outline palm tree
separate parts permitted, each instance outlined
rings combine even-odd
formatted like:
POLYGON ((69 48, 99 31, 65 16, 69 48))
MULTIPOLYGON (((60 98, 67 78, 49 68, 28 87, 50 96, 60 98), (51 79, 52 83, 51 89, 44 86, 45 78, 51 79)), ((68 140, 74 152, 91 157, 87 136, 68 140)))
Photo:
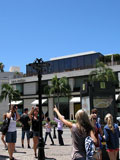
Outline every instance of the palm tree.
POLYGON ((14 77, 16 78, 20 78, 22 75, 20 72, 16 71, 14 77))
POLYGON ((0 62, 0 72, 4 72, 4 66, 2 62, 0 62))
POLYGON ((115 74, 111 68, 107 67, 107 65, 106 65, 102 62, 97 62, 96 67, 96 69, 90 73, 89 77, 89 81, 108 81, 106 82, 110 81, 114 83, 118 82, 117 81, 116 75, 115 74))
POLYGON ((13 86, 9 84, 5 83, 6 84, 2 84, 1 91, 0 102, 3 101, 4 98, 6 101, 7 96, 9 100, 9 104, 11 107, 11 102, 12 100, 16 100, 20 99, 20 92, 18 90, 14 90, 13 86))
POLYGON ((66 77, 61 77, 63 78, 58 79, 56 75, 55 75, 52 80, 51 83, 51 85, 46 86, 44 90, 46 94, 50 94, 49 95, 53 94, 57 94, 58 104, 57 105, 59 110, 59 97, 62 96, 68 96, 69 95, 71 90, 70 86, 66 77))

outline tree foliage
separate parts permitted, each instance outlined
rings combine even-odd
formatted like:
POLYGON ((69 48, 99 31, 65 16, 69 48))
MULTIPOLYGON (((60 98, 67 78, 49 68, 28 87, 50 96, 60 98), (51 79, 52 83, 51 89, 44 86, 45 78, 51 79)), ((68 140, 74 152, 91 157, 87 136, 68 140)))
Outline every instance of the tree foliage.
POLYGON ((96 69, 90 73, 89 77, 89 81, 110 81, 114 83, 118 82, 117 81, 116 75, 115 74, 111 68, 110 68, 102 62, 97 62, 96 67, 96 69))
POLYGON ((9 100, 10 105, 11 105, 11 101, 13 100, 17 100, 20 99, 20 92, 19 91, 14 89, 13 86, 7 83, 6 83, 2 84, 1 90, 0 101, 0 102, 3 101, 4 98, 6 100, 7 97, 9 100))
POLYGON ((0 72, 4 72, 4 65, 1 61, 0 64, 0 72))
POLYGON ((58 79, 56 75, 55 75, 51 81, 51 85, 47 85, 44 90, 45 93, 51 95, 53 95, 51 94, 57 95, 58 101, 58 109, 59 107, 59 97, 62 96, 68 96, 69 95, 71 90, 70 86, 66 77, 61 77, 63 78, 58 79))

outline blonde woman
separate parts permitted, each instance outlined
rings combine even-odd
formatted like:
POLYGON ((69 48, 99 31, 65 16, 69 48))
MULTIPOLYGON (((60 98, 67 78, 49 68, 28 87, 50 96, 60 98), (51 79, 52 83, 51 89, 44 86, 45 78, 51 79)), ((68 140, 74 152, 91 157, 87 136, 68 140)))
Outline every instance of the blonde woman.
POLYGON ((86 160, 85 143, 85 139, 89 134, 93 139, 96 144, 96 142, 97 141, 93 133, 91 124, 88 117, 87 113, 83 110, 79 110, 76 114, 75 116, 76 118, 76 124, 74 124, 64 119, 64 118, 60 113, 56 106, 55 105, 54 110, 57 114, 59 118, 64 124, 70 128, 72 134, 73 148, 72 156, 72 160, 86 160))
POLYGON ((106 141, 106 149, 108 153, 110 160, 117 160, 117 156, 119 149, 119 129, 117 124, 113 123, 113 117, 109 112, 105 117, 105 122, 107 123, 104 128, 104 135, 105 135, 104 137, 106 141))

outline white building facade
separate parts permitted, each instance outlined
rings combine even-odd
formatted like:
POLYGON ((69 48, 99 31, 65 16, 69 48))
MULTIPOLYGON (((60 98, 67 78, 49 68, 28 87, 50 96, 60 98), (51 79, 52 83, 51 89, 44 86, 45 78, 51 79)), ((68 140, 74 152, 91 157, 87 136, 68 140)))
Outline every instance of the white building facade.
MULTIPOLYGON (((60 97, 60 112, 68 119, 74 119, 76 111, 81 108, 80 89, 81 83, 86 82, 91 71, 95 70, 96 59, 97 60, 100 56, 104 56, 100 53, 91 51, 93 52, 88 52, 72 55, 55 58, 54 58, 47 62, 50 63, 50 70, 49 70, 42 75, 42 110, 44 114, 48 116, 52 119, 54 116, 53 112, 53 108, 54 104, 57 104, 57 97, 58 96, 54 95, 49 96, 43 93, 45 92, 43 91, 45 86, 50 84, 52 79, 55 75, 59 78, 63 77, 67 77, 69 84, 71 88, 71 92, 69 97, 60 97)), ((38 105, 38 94, 38 78, 36 72, 31 68, 30 68, 28 64, 26 67, 27 69, 26 77, 17 78, 13 78, 9 79, 9 83, 14 86, 14 88, 19 90, 21 94, 21 99, 19 100, 23 102, 19 104, 18 103, 19 113, 22 113, 24 108, 28 108, 30 110, 33 105, 38 105)), ((113 65, 113 64, 110 66, 117 75, 120 83, 120 65, 118 64, 113 65)), ((116 102, 117 100, 116 106, 117 104, 120 109, 119 96, 119 86, 116 90, 116 96, 117 94, 116 102)), ((118 114, 119 116, 120 112, 118 108, 118 114)))

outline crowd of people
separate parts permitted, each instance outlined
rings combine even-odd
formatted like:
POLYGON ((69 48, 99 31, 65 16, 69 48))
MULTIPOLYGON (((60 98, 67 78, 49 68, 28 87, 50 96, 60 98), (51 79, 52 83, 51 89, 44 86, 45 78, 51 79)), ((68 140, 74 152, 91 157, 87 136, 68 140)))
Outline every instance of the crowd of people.
MULTIPOLYGON (((76 124, 73 123, 65 119, 64 118, 59 111, 55 105, 54 110, 57 114, 59 118, 64 124, 70 128, 72 136, 73 146, 72 160, 102 160, 102 146, 101 141, 104 137, 104 139, 106 143, 106 150, 108 154, 110 160, 117 160, 117 156, 119 149, 119 138, 120 134, 118 125, 117 124, 113 122, 113 116, 109 113, 105 116, 105 120, 106 124, 103 129, 103 132, 100 123, 100 119, 101 118, 97 117, 97 109, 93 109, 91 112, 90 118, 88 115, 86 112, 87 111, 81 110, 83 109, 78 110, 75 116, 76 120, 76 124), (96 155, 94 156, 95 155, 90 156, 86 154, 87 152, 86 153, 85 143, 86 137, 91 137, 94 144, 95 144, 95 148, 96 150, 94 154, 96 155)), ((91 149, 92 151, 92 146, 86 147, 90 149, 88 151, 89 153, 91 149)), ((88 141, 88 145, 90 145, 93 143, 89 143, 88 141)))
MULTIPOLYGON (((73 149, 72 154, 72 160, 102 160, 102 142, 103 138, 106 143, 106 150, 108 154, 110 160, 117 160, 117 156, 119 149, 119 138, 120 134, 119 132, 119 128, 117 124, 113 122, 113 117, 109 112, 105 117, 105 121, 106 125, 102 128, 100 122, 100 117, 98 117, 97 110, 98 109, 93 109, 91 110, 91 114, 89 117, 85 110, 81 110, 83 109, 78 110, 75 116, 76 120, 76 123, 73 123, 65 119, 65 118, 59 111, 55 105, 53 111, 58 115, 53 120, 57 123, 58 139, 59 146, 64 145, 63 136, 62 138, 63 130, 63 125, 65 125, 70 128, 72 140, 73 149), (93 152, 93 145, 95 149, 93 154, 89 154, 93 152), (87 143, 87 148, 86 146, 87 143)), ((38 154, 37 152, 39 136, 39 108, 37 107, 32 107, 32 108, 28 113, 28 108, 25 108, 23 113, 20 117, 17 110, 17 106, 11 106, 9 112, 5 113, 3 116, 3 122, 6 118, 9 119, 9 125, 7 133, 2 132, 2 134, 1 139, 4 145, 4 149, 8 150, 10 160, 14 160, 13 154, 15 150, 15 145, 17 138, 16 126, 16 122, 19 121, 20 122, 22 127, 21 142, 21 147, 24 148, 24 144, 25 134, 27 138, 27 147, 29 148, 33 148, 33 149, 35 157, 36 159, 38 154), (33 133, 33 146, 30 146, 30 139, 29 135, 31 129, 33 133)), ((51 141, 51 145, 54 145, 54 141, 51 134, 51 130, 52 128, 49 117, 44 117, 44 118, 46 122, 44 126, 45 130, 45 134, 44 141, 45 145, 48 145, 46 144, 48 135, 51 141)))

